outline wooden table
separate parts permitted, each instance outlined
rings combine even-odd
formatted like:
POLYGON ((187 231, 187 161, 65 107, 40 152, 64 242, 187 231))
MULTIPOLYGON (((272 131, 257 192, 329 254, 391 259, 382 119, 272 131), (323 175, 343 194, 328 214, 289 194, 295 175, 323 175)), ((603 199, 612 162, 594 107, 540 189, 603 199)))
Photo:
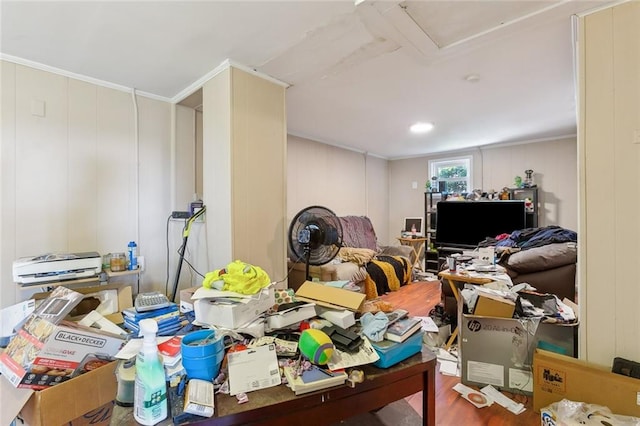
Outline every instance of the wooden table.
POLYGON ((421 237, 417 238, 413 238, 397 237, 401 245, 409 246, 412 248, 411 257, 412 266, 417 269, 424 271, 424 269, 420 261, 421 255, 424 249, 425 243, 428 239, 421 237))
MULTIPOLYGON (((248 393, 249 401, 239 405, 235 397, 217 393, 215 403, 215 417, 196 423, 200 425, 213 425, 220 426, 257 424, 264 425, 328 425, 356 415, 381 408, 388 404, 423 390, 423 425, 435 426, 435 391, 436 357, 427 349, 423 347, 423 351, 387 369, 382 369, 369 365, 357 367, 364 371, 366 379, 353 388, 343 385, 299 396, 284 385, 277 386, 248 393)), ((115 407, 111 425, 136 424, 130 408, 115 407)))
POLYGON ((495 280, 493 278, 482 276, 471 276, 457 272, 450 272, 449 270, 445 270, 438 273, 439 276, 446 279, 449 284, 457 303, 457 313, 458 311, 457 320, 458 320, 455 328, 451 334, 445 346, 445 350, 449 349, 455 340, 459 332, 459 327, 461 320, 462 305, 460 302, 460 296, 457 284, 458 283, 485 284, 495 280))

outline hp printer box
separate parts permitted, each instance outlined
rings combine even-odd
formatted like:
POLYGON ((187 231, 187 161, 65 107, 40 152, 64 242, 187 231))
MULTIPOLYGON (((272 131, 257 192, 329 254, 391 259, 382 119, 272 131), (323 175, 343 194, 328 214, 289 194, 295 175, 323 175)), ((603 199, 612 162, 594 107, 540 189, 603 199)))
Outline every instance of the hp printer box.
POLYGON ((461 340, 460 350, 461 354, 461 382, 466 385, 484 386, 489 384, 501 390, 530 395, 533 394, 534 384, 532 369, 534 349, 538 346, 553 348, 558 352, 570 356, 574 356, 574 338, 575 326, 540 323, 538 318, 521 319, 486 317, 463 314, 460 332, 461 340))

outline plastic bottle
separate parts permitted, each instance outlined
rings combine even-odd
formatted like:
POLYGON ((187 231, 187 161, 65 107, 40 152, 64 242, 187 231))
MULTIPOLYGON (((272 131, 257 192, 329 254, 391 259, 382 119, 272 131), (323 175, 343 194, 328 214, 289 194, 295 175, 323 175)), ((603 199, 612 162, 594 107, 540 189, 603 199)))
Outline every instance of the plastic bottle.
POLYGON ((167 399, 167 392, 164 367, 158 351, 156 337, 158 330, 157 322, 152 319, 142 319, 139 324, 141 333, 144 338, 142 347, 136 358, 136 369, 134 395, 134 417, 137 422, 143 425, 154 425, 167 418, 168 414, 167 399))
POLYGON ((129 264, 128 269, 130 270, 134 270, 138 268, 137 261, 137 246, 135 242, 136 241, 130 241, 128 245, 128 256, 129 264))

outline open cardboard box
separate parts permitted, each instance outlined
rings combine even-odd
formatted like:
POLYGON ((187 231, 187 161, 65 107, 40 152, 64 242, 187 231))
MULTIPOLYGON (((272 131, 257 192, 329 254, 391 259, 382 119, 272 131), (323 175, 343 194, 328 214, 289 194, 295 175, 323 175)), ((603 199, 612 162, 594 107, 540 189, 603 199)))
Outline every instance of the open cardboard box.
POLYGON ((313 303, 322 306, 335 309, 347 309, 356 312, 361 312, 366 296, 365 294, 315 283, 306 280, 296 291, 296 299, 313 303))
POLYGON ((515 303, 512 301, 503 297, 487 293, 479 293, 474 309, 473 314, 479 316, 506 318, 512 318, 515 311, 515 303))
POLYGON ((3 403, 2 415, 0 419, 5 424, 9 424, 18 414, 29 426, 60 425, 65 424, 78 425, 87 424, 86 420, 87 416, 91 417, 91 425, 109 425, 112 409, 112 403, 115 399, 117 391, 117 383, 115 370, 119 362, 115 361, 52 387, 38 391, 23 389, 14 389, 6 379, 0 379, 0 393, 3 403))
MULTIPOLYGON (((125 309, 133 307, 133 299, 131 285, 113 284, 79 288, 72 290, 85 295, 91 295, 104 290, 117 290, 117 312, 103 316, 107 319, 116 324, 121 324, 125 321, 121 313, 125 309)), ((73 321, 77 321, 96 307, 100 302, 95 296, 87 296, 78 304, 68 319, 73 321)), ((32 296, 38 304, 39 300, 46 299, 52 293, 50 292, 37 293, 32 296)))
POLYGON ((640 417, 640 379, 630 377, 610 372, 609 368, 588 363, 584 361, 539 349, 535 350, 533 361, 534 384, 533 399, 533 408, 537 412, 553 403, 563 399, 600 405, 608 407, 612 413, 629 416, 640 417))

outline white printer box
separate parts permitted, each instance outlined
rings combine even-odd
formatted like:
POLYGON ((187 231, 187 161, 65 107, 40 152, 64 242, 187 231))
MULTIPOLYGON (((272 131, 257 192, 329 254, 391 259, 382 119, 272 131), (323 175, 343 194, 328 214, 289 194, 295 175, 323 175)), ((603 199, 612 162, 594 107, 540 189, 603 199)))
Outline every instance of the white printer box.
POLYGON ((195 320, 200 323, 231 329, 235 329, 248 323, 275 305, 275 301, 274 292, 272 287, 261 289, 261 292, 254 295, 247 295, 226 291, 213 290, 201 288, 196 291, 192 297, 194 301, 195 320))
POLYGON ((541 323, 539 318, 519 319, 477 316, 464 314, 460 330, 461 383, 470 386, 480 386, 491 385, 501 390, 529 395, 533 393, 533 375, 532 366, 534 349, 539 347, 569 356, 574 356, 574 344, 577 325, 565 325, 541 323))

